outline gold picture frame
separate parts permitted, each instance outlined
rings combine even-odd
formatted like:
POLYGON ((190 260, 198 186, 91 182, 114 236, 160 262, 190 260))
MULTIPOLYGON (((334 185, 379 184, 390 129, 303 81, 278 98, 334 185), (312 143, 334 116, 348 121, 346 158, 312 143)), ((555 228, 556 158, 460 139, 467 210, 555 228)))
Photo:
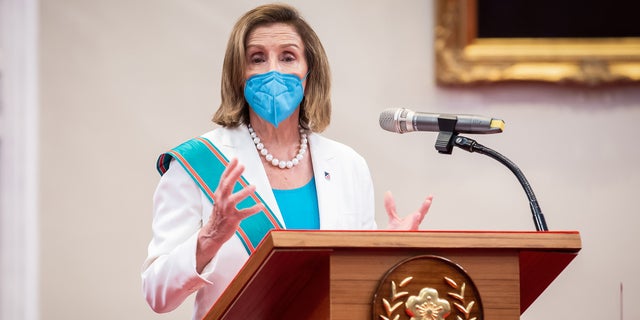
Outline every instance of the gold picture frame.
POLYGON ((585 85, 634 82, 640 81, 640 38, 480 38, 476 38, 477 0, 436 0, 435 56, 436 60, 436 82, 441 85, 459 85, 513 81, 524 81, 558 83, 571 83, 585 85))

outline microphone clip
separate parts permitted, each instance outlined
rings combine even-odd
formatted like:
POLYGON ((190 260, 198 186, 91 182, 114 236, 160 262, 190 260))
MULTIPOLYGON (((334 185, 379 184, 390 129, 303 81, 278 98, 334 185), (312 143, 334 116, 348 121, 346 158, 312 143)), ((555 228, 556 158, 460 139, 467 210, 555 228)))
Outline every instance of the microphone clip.
POLYGON ((442 154, 451 154, 454 146, 454 142, 459 133, 455 131, 457 120, 457 116, 447 115, 441 115, 438 119, 439 133, 435 145, 437 151, 442 154))

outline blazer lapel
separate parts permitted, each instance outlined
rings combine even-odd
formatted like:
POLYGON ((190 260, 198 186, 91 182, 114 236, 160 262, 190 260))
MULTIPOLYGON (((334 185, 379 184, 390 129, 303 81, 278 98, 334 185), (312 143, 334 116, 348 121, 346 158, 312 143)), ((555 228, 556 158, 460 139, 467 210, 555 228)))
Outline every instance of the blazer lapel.
POLYGON ((332 179, 331 175, 336 173, 335 155, 332 148, 329 147, 323 137, 317 134, 311 134, 309 137, 309 147, 312 158, 312 162, 316 185, 320 219, 320 229, 333 229, 335 224, 334 221, 338 208, 335 206, 336 200, 335 192, 341 192, 339 186, 332 183, 332 179))

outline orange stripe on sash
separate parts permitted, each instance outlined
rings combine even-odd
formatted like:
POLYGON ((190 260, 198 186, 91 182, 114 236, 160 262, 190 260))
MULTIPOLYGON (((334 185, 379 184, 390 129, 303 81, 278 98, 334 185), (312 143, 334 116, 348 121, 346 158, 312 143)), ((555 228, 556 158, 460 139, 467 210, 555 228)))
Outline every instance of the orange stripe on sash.
POLYGON ((180 154, 174 151, 170 151, 167 153, 169 153, 174 157, 178 158, 185 167, 190 173, 197 181, 200 185, 211 198, 212 199, 214 199, 214 193, 204 181, 201 176, 197 173, 185 158, 180 154))

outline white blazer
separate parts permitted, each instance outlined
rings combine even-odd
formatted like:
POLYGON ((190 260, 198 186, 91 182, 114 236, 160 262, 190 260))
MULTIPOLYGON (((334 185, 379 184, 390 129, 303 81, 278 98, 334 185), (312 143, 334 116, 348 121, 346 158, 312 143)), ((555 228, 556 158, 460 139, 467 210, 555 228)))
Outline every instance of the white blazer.
MULTIPOLYGON (((212 204, 184 169, 173 160, 169 169, 161 178, 154 195, 153 237, 148 248, 148 256, 143 265, 142 275, 143 289, 147 301, 153 310, 160 313, 171 311, 181 304, 190 294, 197 291, 193 319, 202 319, 249 257, 236 235, 223 245, 218 253, 199 275, 195 269, 197 235, 202 225, 208 221, 212 210, 212 204)), ((315 134, 310 134, 308 139, 316 185, 320 218, 320 228, 324 230, 367 230, 376 229, 374 214, 373 185, 366 161, 352 149, 342 144, 315 134)), ((203 135, 212 142, 230 159, 236 157, 245 167, 244 176, 271 209, 281 224, 285 225, 260 158, 246 126, 242 125, 236 128, 219 128, 203 135)))

